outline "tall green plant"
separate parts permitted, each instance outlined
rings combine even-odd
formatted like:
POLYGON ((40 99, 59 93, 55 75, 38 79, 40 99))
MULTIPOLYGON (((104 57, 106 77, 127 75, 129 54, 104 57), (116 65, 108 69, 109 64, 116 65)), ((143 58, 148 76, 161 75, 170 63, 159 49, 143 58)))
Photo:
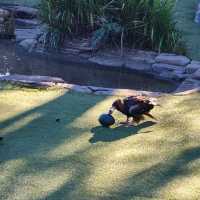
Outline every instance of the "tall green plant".
POLYGON ((54 47, 62 44, 66 35, 72 36, 84 34, 91 35, 92 33, 92 45, 98 47, 108 43, 110 41, 121 46, 126 45, 137 48, 149 49, 159 51, 176 51, 181 47, 180 34, 176 29, 175 23, 172 18, 173 0, 42 0, 41 7, 41 16, 45 23, 49 24, 49 31, 47 35, 47 41, 54 47))

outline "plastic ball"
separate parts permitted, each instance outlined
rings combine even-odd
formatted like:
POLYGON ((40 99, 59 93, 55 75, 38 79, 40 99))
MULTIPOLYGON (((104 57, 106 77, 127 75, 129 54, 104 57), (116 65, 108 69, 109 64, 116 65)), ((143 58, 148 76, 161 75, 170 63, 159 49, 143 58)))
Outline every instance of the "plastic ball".
POLYGON ((114 124, 115 122, 115 121, 114 117, 110 114, 102 114, 99 118, 99 123, 104 127, 108 127, 114 124))

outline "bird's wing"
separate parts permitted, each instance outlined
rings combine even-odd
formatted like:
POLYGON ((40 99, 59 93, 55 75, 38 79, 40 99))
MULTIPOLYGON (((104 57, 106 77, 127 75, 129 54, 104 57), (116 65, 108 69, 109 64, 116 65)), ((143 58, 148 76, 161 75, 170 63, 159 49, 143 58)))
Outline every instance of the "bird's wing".
POLYGON ((131 101, 135 103, 135 104, 140 103, 142 103, 149 102, 149 98, 145 96, 130 96, 125 99, 126 100, 131 101))

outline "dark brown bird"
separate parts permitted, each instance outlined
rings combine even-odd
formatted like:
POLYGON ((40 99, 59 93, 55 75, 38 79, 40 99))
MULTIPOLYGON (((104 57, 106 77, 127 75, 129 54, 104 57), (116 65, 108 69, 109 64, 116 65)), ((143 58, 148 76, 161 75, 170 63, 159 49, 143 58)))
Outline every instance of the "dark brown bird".
POLYGON ((129 119, 132 118, 132 122, 134 123, 134 122, 138 124, 141 120, 144 120, 144 116, 147 116, 155 120, 157 119, 149 113, 155 107, 153 106, 158 105, 157 103, 157 99, 153 98, 149 98, 142 96, 131 96, 124 99, 123 100, 119 99, 113 102, 111 109, 109 110, 109 114, 112 114, 114 110, 116 110, 127 116, 127 121, 123 124, 129 124, 129 119))

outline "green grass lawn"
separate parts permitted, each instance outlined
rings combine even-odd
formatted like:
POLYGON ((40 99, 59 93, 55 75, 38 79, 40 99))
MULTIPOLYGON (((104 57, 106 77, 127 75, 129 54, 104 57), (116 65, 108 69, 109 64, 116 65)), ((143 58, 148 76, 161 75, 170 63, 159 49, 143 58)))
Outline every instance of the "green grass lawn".
POLYGON ((69 92, 62 90, 39 91, 35 90, 19 90, 0 90, 0 135, 6 137, 0 143, 0 200, 7 200, 102 200, 165 199, 199 199, 200 191, 200 124, 199 108, 200 94, 195 94, 190 96, 178 97, 167 96, 159 99, 164 108, 156 108, 153 113, 159 120, 159 123, 155 124, 148 119, 136 127, 129 128, 123 127, 114 127, 107 129, 100 127, 97 121, 98 116, 107 110, 115 97, 96 96, 69 92), (61 118, 60 122, 56 123, 56 118, 61 118))

